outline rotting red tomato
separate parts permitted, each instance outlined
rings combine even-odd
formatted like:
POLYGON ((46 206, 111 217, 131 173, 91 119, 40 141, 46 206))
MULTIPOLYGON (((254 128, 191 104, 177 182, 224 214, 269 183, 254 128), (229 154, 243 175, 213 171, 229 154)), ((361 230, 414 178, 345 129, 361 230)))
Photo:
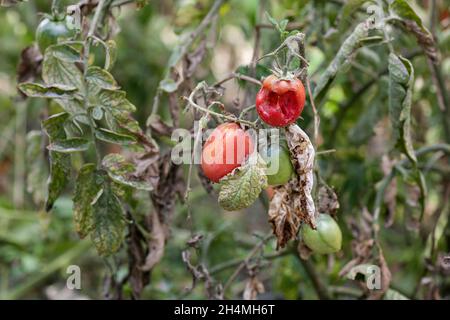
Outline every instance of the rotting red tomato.
POLYGON ((261 88, 256 97, 256 109, 261 119, 266 123, 272 126, 279 127, 283 127, 295 122, 303 110, 306 98, 304 86, 300 80, 296 78, 291 80, 285 79, 280 79, 274 75, 270 75, 264 80, 261 88))
POLYGON ((254 145, 251 136, 236 123, 224 123, 215 128, 204 144, 202 153, 201 166, 204 173, 212 182, 217 182, 236 168, 242 165, 254 149, 254 145))

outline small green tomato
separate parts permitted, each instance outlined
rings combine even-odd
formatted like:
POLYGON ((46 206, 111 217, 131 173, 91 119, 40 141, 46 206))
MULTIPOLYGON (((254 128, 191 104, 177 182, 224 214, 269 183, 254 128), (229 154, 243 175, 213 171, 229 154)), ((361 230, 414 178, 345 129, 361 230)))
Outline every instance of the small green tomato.
POLYGON ((40 23, 36 30, 36 40, 38 44, 40 50, 43 55, 46 49, 51 45, 56 44, 59 39, 67 39, 75 35, 75 31, 68 28, 68 16, 62 20, 53 20, 49 18, 44 18, 40 23))
POLYGON ((319 214, 317 221, 316 219, 317 228, 316 230, 312 229, 309 225, 305 224, 302 225, 301 232, 302 238, 307 247, 309 247, 313 251, 320 254, 328 254, 337 252, 341 249, 342 241, 342 234, 338 224, 336 222, 330 215, 326 214, 319 214))
POLYGON ((268 179, 268 184, 274 186, 278 185, 282 185, 288 182, 291 178, 294 172, 294 170, 290 158, 290 153, 285 147, 281 146, 271 146, 268 151, 268 158, 266 159, 269 172, 272 164, 276 164, 273 162, 278 161, 278 169, 276 173, 266 175, 268 179))

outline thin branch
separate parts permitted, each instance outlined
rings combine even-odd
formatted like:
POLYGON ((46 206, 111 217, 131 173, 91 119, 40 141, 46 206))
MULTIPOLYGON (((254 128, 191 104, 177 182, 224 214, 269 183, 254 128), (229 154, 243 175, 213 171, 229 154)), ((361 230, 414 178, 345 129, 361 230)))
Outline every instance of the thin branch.
POLYGON ((254 256, 261 250, 268 240, 269 240, 273 237, 272 232, 270 232, 260 241, 246 257, 238 266, 236 269, 224 285, 223 292, 225 296, 226 291, 231 284, 243 269, 254 256))
POLYGON ((219 81, 214 84, 213 83, 213 87, 217 87, 228 81, 235 79, 242 80, 252 83, 258 86, 260 86, 262 85, 261 81, 258 80, 252 77, 236 73, 232 73, 220 81, 219 81))
POLYGON ((316 292, 318 296, 321 300, 328 300, 330 299, 330 295, 327 288, 316 271, 315 267, 311 262, 310 260, 304 260, 297 254, 295 254, 298 260, 302 265, 311 281, 316 292))
MULTIPOLYGON (((190 106, 191 106, 203 112, 204 113, 210 114, 227 120, 233 122, 237 122, 245 124, 253 128, 255 128, 256 127, 254 123, 246 120, 240 119, 234 116, 231 116, 219 113, 209 109, 210 108, 203 107, 194 102, 194 98, 196 94, 200 89, 204 88, 205 84, 206 83, 202 82, 197 85, 197 86, 191 93, 189 97, 183 97, 183 99, 187 100, 190 106)), ((218 102, 214 102, 213 104, 208 107, 210 107, 214 104, 218 104, 218 102)))

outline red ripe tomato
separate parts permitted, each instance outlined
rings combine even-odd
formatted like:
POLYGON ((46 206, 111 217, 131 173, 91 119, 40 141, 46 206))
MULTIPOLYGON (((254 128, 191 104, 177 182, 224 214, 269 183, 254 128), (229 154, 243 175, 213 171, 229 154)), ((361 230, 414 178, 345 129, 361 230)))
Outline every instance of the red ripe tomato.
POLYGON ((295 78, 291 80, 279 79, 275 75, 271 75, 265 79, 261 88, 256 97, 256 109, 261 119, 266 123, 272 126, 279 127, 283 127, 295 122, 300 115, 304 107, 305 101, 305 90, 303 84, 299 79, 295 78))
POLYGON ((201 163, 201 166, 204 173, 211 181, 216 182, 236 168, 242 165, 246 159, 254 150, 254 145, 251 136, 236 123, 226 123, 218 126, 208 138, 203 147, 201 163))

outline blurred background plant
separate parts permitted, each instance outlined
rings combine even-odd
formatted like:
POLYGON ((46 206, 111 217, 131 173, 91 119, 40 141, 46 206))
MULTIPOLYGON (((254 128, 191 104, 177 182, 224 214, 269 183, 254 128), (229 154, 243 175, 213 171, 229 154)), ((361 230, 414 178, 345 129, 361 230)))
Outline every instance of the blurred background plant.
MULTIPOLYGON (((338 222, 343 232, 343 250, 335 255, 322 256, 312 255, 306 260, 301 259, 295 243, 282 251, 275 251, 274 240, 266 236, 270 230, 264 200, 240 212, 224 212, 218 205, 215 196, 207 193, 198 179, 194 179, 188 206, 177 201, 163 258, 152 270, 150 283, 141 290, 140 297, 150 299, 199 298, 214 297, 207 289, 224 283, 226 298, 257 297, 280 299, 351 298, 367 297, 367 293, 356 282, 338 274, 348 261, 358 258, 357 245, 363 243, 365 229, 373 223, 372 211, 380 210, 380 231, 378 238, 392 277, 385 298, 450 298, 448 251, 450 247, 449 206, 450 192, 449 131, 450 17, 446 0, 409 1, 419 17, 434 36, 439 62, 432 64, 412 33, 390 25, 389 32, 395 51, 412 61, 415 73, 411 110, 411 134, 415 150, 426 150, 417 162, 428 186, 422 222, 417 221, 420 214, 420 191, 412 179, 408 163, 397 166, 402 156, 393 152, 392 129, 389 117, 389 97, 388 50, 380 40, 348 54, 349 62, 341 65, 334 81, 326 90, 327 94, 316 99, 321 119, 317 150, 333 150, 318 156, 319 175, 333 188, 339 199, 338 222), (381 180, 387 182, 378 209, 375 203, 381 180), (187 242, 194 248, 195 256, 190 259, 187 242), (434 145, 442 146, 431 150, 425 149, 434 145), (193 218, 186 223, 189 210, 193 218), (394 177, 387 179, 394 170, 394 177)), ((71 194, 62 195, 48 214, 43 207, 48 169, 47 160, 33 149, 33 130, 38 130, 47 104, 43 99, 24 99, 17 92, 18 67, 22 50, 32 44, 41 13, 50 13, 50 1, 35 0, 0 8, 0 129, 2 136, 0 143, 0 297, 6 299, 31 298, 128 298, 135 288, 128 282, 129 274, 128 258, 125 248, 109 258, 99 257, 88 240, 80 240, 74 231, 71 194), (67 265, 80 265, 82 276, 82 290, 66 290, 67 265)), ((273 51, 279 44, 279 34, 264 14, 266 10, 277 22, 287 18, 286 30, 301 30, 306 36, 306 56, 310 63, 309 74, 314 88, 343 43, 360 22, 368 19, 367 9, 374 1, 230 0, 221 5, 205 44, 206 52, 187 86, 192 90, 196 81, 216 82, 233 72, 246 73, 254 55, 273 51)), ((213 0, 165 0, 161 1, 123 1, 123 5, 112 10, 113 27, 110 31, 117 44, 117 59, 111 72, 138 110, 133 115, 144 128, 151 112, 161 79, 165 79, 170 55, 200 23, 213 5, 213 0)), ((258 89, 236 80, 225 83, 224 103, 229 111, 237 111, 242 103, 258 89)), ((158 113, 162 120, 171 123, 169 95, 161 94, 158 113)), ((148 195, 140 191, 135 193, 136 213, 144 215, 149 211, 148 195)), ((299 124, 313 134, 313 111, 308 103, 299 124)), ((192 112, 180 113, 179 127, 191 128, 192 112)), ((165 136, 155 138, 163 150, 170 147, 165 136)), ((268 74, 262 63, 257 69, 257 79, 268 74)), ((72 160, 74 168, 80 168, 82 160, 74 156, 72 160)), ((64 7, 77 1, 62 1, 64 7)))

